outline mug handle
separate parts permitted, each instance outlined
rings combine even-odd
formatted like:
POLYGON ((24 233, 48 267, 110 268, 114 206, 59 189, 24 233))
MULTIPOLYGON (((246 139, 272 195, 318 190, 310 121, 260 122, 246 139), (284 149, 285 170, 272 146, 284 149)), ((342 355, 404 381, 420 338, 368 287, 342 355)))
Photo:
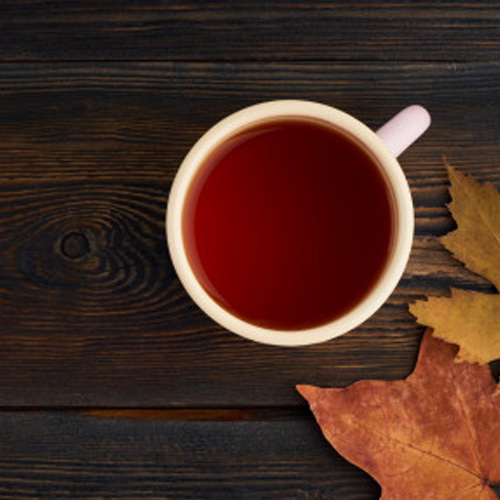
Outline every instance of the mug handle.
POLYGON ((411 105, 401 111, 393 117, 380 128, 376 132, 396 158, 424 133, 430 125, 431 121, 430 115, 426 109, 419 105, 411 105))

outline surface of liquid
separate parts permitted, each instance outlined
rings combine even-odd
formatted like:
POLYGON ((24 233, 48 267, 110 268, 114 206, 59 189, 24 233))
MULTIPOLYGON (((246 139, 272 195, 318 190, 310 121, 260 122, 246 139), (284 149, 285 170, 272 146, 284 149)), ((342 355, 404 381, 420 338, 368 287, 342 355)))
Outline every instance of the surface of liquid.
POLYGON ((190 186, 183 213, 183 238, 190 264, 203 287, 222 307, 243 320, 262 327, 283 330, 297 330, 319 326, 343 315, 359 303, 374 286, 386 266, 391 250, 395 222, 392 207, 392 198, 385 179, 371 156, 346 135, 323 123, 290 118, 257 124, 237 134, 220 146, 208 157, 190 186))

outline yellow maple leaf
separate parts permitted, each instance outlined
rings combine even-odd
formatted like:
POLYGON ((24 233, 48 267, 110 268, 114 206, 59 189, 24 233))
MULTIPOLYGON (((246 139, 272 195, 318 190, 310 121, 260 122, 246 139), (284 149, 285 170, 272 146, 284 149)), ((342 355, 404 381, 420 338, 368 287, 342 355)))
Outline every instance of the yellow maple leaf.
MULTIPOLYGON (((452 199, 449 208, 457 225, 457 229, 442 237, 441 241, 448 250, 468 268, 491 281, 500 290, 500 195, 491 183, 480 183, 454 170, 451 166, 447 165, 450 181, 450 192, 452 199)), ((418 301, 410 306, 410 312, 415 315, 419 323, 432 327, 434 336, 459 346, 458 362, 464 360, 484 364, 500 357, 500 295, 453 289, 450 297, 432 297, 425 301, 418 301)))
POLYGON ((441 241, 444 245, 455 257, 463 262, 468 268, 491 281, 500 290, 500 195, 491 183, 480 183, 454 170, 451 166, 447 164, 450 181, 450 194, 453 200, 448 206, 457 224, 457 229, 442 237, 441 241))

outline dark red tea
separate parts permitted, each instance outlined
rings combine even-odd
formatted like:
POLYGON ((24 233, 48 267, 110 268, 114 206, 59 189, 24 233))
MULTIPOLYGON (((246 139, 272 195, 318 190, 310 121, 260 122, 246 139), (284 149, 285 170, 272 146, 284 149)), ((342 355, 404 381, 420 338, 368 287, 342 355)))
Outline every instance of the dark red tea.
POLYGON ((229 312, 252 324, 272 329, 295 330, 319 326, 343 315, 359 303, 374 286, 384 269, 390 255, 395 222, 390 189, 375 160, 351 138, 323 122, 289 117, 251 126, 223 143, 205 161, 190 187, 183 214, 183 235, 189 261, 199 281, 212 298, 229 312))

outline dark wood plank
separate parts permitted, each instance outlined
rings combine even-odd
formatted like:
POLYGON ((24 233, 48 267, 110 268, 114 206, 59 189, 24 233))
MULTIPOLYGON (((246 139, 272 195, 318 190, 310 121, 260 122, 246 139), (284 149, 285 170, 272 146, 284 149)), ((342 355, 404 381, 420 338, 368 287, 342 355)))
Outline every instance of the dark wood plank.
POLYGON ((384 2, 339 0, 333 1, 276 0, 272 2, 248 2, 236 1, 200 2, 172 0, 129 0, 125 2, 114 0, 67 0, 63 2, 52 0, 3 0, 0 5, 0 61, 23 60, 198 60, 273 60, 422 61, 461 61, 498 60, 500 45, 500 5, 496 2, 449 1, 445 2, 421 2, 390 0, 384 2))
POLYGON ((422 330, 407 312, 407 302, 425 294, 445 294, 451 284, 491 291, 490 285, 467 271, 444 251, 434 237, 453 227, 446 209, 446 176, 441 156, 483 180, 499 183, 500 129, 500 63, 459 64, 337 65, 332 64, 131 64, 5 64, 0 67, 0 224, 0 401, 3 406, 91 405, 121 407, 223 407, 303 404, 293 388, 296 383, 344 386, 360 378, 400 378, 411 372, 422 330), (182 290, 169 261, 164 234, 164 211, 170 183, 184 154, 205 129, 228 113, 259 100, 294 97, 318 100, 343 108, 376 127, 400 108, 417 100, 428 107, 435 118, 431 131, 401 159, 410 182, 416 206, 417 234, 408 269, 390 301, 372 318, 351 334, 318 346, 290 349, 255 344, 224 331, 203 315, 182 290))
POLYGON ((128 419, 105 419, 61 413, 5 413, 0 413, 0 495, 2 499, 22 500, 35 499, 121 499, 260 500, 374 500, 381 494, 378 486, 367 475, 344 460, 329 446, 309 413, 294 419, 266 421, 187 421, 128 419))

